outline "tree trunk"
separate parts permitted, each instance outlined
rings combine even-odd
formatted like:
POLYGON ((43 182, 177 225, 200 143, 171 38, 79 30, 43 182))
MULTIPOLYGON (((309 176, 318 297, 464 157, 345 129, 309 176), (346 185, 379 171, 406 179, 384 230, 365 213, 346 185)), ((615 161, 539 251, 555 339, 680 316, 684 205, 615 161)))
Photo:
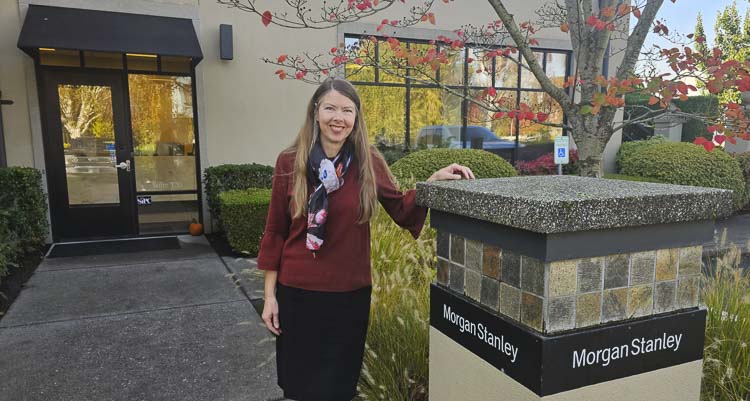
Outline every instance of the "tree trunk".
POLYGON ((578 163, 580 167, 580 175, 584 177, 594 177, 599 178, 603 177, 603 152, 608 140, 611 135, 604 132, 600 132, 598 125, 598 116, 586 115, 576 115, 569 119, 569 123, 572 127, 572 134, 576 143, 579 160, 578 163))

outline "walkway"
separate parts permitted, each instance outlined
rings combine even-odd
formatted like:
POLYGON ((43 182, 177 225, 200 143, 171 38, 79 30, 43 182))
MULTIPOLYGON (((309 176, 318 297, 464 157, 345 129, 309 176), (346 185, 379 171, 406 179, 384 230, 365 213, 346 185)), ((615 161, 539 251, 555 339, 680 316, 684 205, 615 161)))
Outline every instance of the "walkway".
POLYGON ((0 400, 102 401, 107 400, 254 401, 277 400, 282 396, 276 386, 273 338, 264 327, 250 301, 262 296, 262 281, 251 270, 248 260, 217 257, 204 237, 180 237, 180 249, 109 255, 45 259, 0 324, 0 400), (237 288, 241 279, 244 290, 237 288))

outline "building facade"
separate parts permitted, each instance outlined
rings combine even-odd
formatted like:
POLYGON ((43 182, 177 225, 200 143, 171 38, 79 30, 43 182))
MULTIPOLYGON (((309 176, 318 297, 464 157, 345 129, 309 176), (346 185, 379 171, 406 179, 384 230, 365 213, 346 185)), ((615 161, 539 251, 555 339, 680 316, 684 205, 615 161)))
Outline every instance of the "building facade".
MULTIPOLYGON (((276 79, 275 66, 261 62, 261 58, 308 51, 326 54, 330 48, 356 44, 375 46, 368 39, 383 18, 393 19, 408 13, 410 4, 399 4, 371 18, 325 30, 297 30, 263 25, 257 16, 207 0, 6 0, 0 2, 0 92, 14 104, 2 106, 2 137, 8 166, 30 166, 42 170, 50 203, 51 241, 63 241, 183 233, 192 219, 209 222, 210 217, 203 198, 201 176, 206 167, 230 163, 274 164, 276 155, 292 141, 300 127, 307 102, 315 87, 301 82, 276 79), (232 25, 233 59, 220 59, 220 24, 232 25)), ((347 69, 348 78, 355 83, 363 98, 365 118, 372 140, 388 146, 434 146, 436 136, 447 135, 466 124, 501 141, 517 142, 513 157, 543 149, 562 131, 507 119, 491 122, 479 111, 432 85, 393 76, 381 71, 347 69)), ((511 104, 521 102, 549 107, 550 119, 563 119, 530 73, 498 58, 482 64, 469 46, 465 53, 439 71, 441 83, 468 95, 494 86, 511 104)), ((447 4, 435 2, 436 25, 424 23, 412 28, 390 28, 386 33, 413 46, 429 47, 431 41, 465 24, 481 25, 496 19, 488 1, 469 0, 447 4)), ((567 35, 556 30, 544 30, 536 36, 540 43, 535 50, 549 76, 562 83, 573 67, 574 59, 567 35)), ((517 21, 535 20, 535 12, 546 0, 506 1, 517 21)), ((620 140, 617 134, 608 146, 604 161, 611 170, 620 140)))

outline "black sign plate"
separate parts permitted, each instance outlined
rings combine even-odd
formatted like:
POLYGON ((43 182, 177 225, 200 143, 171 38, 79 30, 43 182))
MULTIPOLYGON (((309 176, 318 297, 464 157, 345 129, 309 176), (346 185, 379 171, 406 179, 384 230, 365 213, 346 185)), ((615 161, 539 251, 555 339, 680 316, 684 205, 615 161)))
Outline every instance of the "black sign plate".
POLYGON ((529 330, 493 314, 471 302, 457 296, 434 284, 431 287, 431 301, 430 324, 450 338, 539 395, 541 389, 542 355, 542 338, 537 336, 529 330))
POLYGON ((706 316, 705 310, 696 309, 656 316, 553 336, 545 336, 525 328, 519 324, 494 314, 473 302, 433 284, 431 288, 431 325, 467 349, 539 395, 544 396, 697 360, 702 359, 706 316))

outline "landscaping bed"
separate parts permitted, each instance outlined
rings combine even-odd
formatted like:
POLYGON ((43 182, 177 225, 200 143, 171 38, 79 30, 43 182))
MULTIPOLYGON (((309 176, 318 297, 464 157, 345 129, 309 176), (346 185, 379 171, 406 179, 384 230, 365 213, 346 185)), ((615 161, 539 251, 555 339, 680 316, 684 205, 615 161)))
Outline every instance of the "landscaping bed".
POLYGON ((47 244, 38 254, 27 255, 27 257, 21 260, 18 267, 11 270, 10 274, 0 281, 0 321, 18 296, 26 283, 34 273, 41 262, 49 247, 47 244))

